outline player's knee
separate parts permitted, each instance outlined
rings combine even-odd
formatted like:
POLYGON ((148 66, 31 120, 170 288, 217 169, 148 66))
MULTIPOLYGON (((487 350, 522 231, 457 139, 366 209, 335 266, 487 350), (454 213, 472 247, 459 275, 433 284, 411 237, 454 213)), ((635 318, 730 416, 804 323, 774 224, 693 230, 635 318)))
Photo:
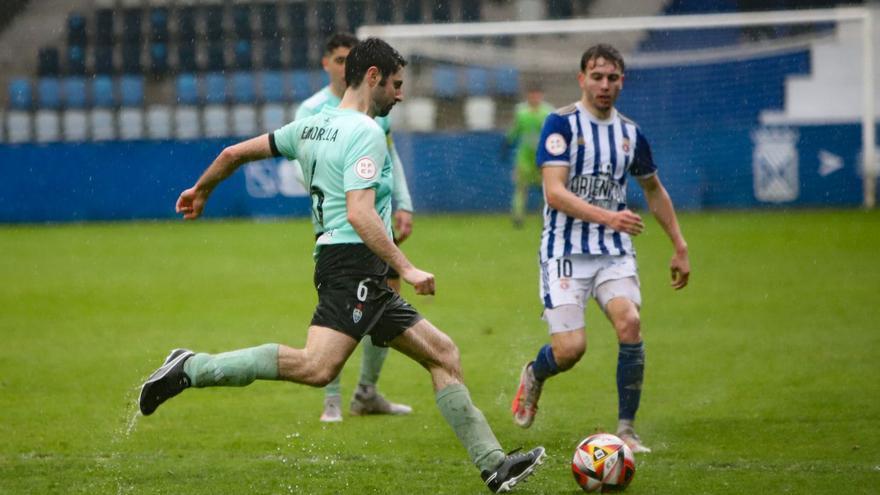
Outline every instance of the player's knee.
POLYGON ((618 338, 621 343, 637 343, 642 340, 640 330, 640 315, 636 312, 631 312, 620 317, 615 320, 615 328, 618 334, 618 338))
POLYGON ((558 368, 561 372, 567 370, 574 366, 583 356, 586 350, 586 341, 580 341, 578 342, 568 342, 563 345, 553 348, 554 357, 558 368))

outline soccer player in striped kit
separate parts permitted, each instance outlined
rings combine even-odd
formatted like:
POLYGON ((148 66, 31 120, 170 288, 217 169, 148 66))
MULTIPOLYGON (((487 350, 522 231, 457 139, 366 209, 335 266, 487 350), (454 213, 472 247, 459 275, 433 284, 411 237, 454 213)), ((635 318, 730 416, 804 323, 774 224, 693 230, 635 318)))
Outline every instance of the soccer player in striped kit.
POLYGON ((673 289, 687 286, 690 270, 687 244, 680 230, 671 199, 659 179, 647 140, 637 125, 617 111, 614 106, 623 86, 625 63, 619 52, 611 45, 599 44, 588 49, 582 56, 578 78, 582 93, 580 101, 551 113, 545 120, 537 153, 537 163, 541 168, 545 200, 544 223, 540 247, 540 294, 550 335, 550 344, 543 346, 535 358, 524 366, 512 408, 515 423, 524 428, 531 426, 537 411, 537 405, 545 379, 571 368, 580 360, 586 349, 584 309, 589 298, 595 298, 615 329, 619 343, 617 374, 619 405, 617 434, 636 452, 650 452, 637 435, 633 425, 640 400, 645 358, 640 321, 641 296, 632 236, 640 234, 645 228, 641 217, 626 207, 626 180, 628 174, 637 180, 644 191, 648 206, 673 244, 674 252, 670 265, 673 289))

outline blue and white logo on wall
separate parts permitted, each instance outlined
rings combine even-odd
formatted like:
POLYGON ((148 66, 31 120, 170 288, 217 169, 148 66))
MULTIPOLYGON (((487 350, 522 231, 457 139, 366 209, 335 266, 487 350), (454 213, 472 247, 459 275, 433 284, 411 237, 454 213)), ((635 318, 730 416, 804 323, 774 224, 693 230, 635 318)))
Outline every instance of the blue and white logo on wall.
POLYGON ((784 128, 761 128, 752 132, 753 150, 753 170, 754 194, 756 199, 763 202, 779 203, 797 200, 799 193, 798 153, 797 146, 799 134, 796 130, 784 128))
POLYGON ((303 186, 303 179, 301 170, 298 164, 284 159, 268 159, 252 163, 245 166, 244 170, 246 182, 246 188, 249 195, 254 198, 270 198, 280 195, 287 197, 303 197, 308 196, 303 186))

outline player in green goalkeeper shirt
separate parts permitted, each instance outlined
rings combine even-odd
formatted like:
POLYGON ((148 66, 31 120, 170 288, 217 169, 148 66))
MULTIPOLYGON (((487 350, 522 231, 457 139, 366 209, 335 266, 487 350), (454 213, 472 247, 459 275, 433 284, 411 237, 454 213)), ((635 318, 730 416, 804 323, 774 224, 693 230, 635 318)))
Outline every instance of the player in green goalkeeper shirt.
POLYGON ((542 89, 536 85, 530 85, 526 92, 526 101, 518 104, 515 110, 514 122, 507 135, 507 143, 516 145, 515 160, 513 171, 514 191, 511 204, 511 213, 514 226, 521 227, 524 219, 527 203, 529 187, 541 187, 541 176, 540 171, 535 162, 536 148, 544 121, 554 108, 543 100, 544 96, 542 89))
MULTIPOLYGON (((350 51, 358 42, 357 38, 348 33, 336 33, 326 41, 322 65, 330 80, 328 85, 304 101, 297 109, 295 121, 317 114, 325 107, 338 107, 345 90, 345 61, 350 51)), ((383 365, 388 353, 388 348, 374 345, 369 337, 362 342, 363 356, 358 384, 350 403, 350 412, 355 415, 374 414, 408 414, 413 411, 410 406, 391 402, 378 392, 376 385, 383 365)), ((395 241, 401 243, 408 238, 412 230, 412 203, 403 168, 392 139, 389 116, 376 116, 375 119, 385 133, 388 145, 388 151, 393 164, 393 181, 392 195, 395 208, 393 212, 395 241)), ((341 405, 341 374, 325 387, 324 407, 320 418, 321 422, 339 422, 343 420, 341 405)), ((400 279, 398 274, 391 269, 388 276, 388 285, 396 291, 400 291, 400 279)), ((319 223, 313 222, 316 236, 321 234, 319 223)))
POLYGON ((386 274, 390 264, 418 294, 434 294, 434 275, 416 268, 393 242, 391 224, 392 165, 383 131, 372 117, 386 114, 402 97, 404 59, 384 41, 372 37, 353 47, 346 62, 346 90, 338 108, 326 107, 318 114, 289 124, 271 134, 260 136, 225 148, 193 186, 181 193, 175 209, 187 219, 198 219, 212 190, 244 163, 276 156, 299 160, 312 198, 312 215, 323 231, 316 242, 314 279, 319 299, 309 327, 305 347, 298 349, 276 343, 217 354, 197 353, 184 349, 175 349, 142 386, 138 404, 143 415, 151 415, 162 403, 191 387, 246 386, 256 380, 284 380, 323 388, 337 375, 362 338, 368 334, 376 345, 392 347, 419 363, 430 373, 438 409, 465 448, 487 487, 494 492, 505 492, 532 474, 545 456, 544 447, 505 455, 481 411, 475 407, 463 382, 459 353, 455 343, 386 285, 386 274))

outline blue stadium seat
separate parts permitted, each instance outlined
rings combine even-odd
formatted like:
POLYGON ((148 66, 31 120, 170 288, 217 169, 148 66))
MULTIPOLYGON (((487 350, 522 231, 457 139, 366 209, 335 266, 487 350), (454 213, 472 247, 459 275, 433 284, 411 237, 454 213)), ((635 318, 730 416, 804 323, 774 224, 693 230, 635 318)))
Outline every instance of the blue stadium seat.
MULTIPOLYGON (((394 21, 394 0, 376 0, 376 9, 375 13, 376 17, 376 22, 379 24, 392 24, 394 21)), ((467 1, 462 3, 468 3, 467 1)))
POLYGON ((139 43, 133 43, 129 42, 122 45, 122 72, 128 74, 139 74, 143 72, 143 67, 141 59, 141 47, 139 43))
POLYGON ((196 56, 196 49, 194 41, 180 41, 177 46, 178 60, 177 70, 181 72, 196 72, 198 68, 196 56))
POLYGON ((510 66, 502 66, 494 69, 494 78, 496 94, 503 96, 518 96, 520 91, 519 71, 516 67, 510 66))
POLYGON ((61 100, 60 84, 58 79, 46 77, 48 78, 40 78, 37 83, 38 89, 38 106, 45 109, 56 109, 60 106, 61 100))
POLYGON ((367 8, 365 0, 348 0, 348 3, 346 7, 346 16, 348 24, 348 31, 354 33, 361 26, 364 24, 366 8, 367 8))
POLYGON ((67 52, 67 69, 66 73, 69 74, 80 75, 85 74, 86 69, 85 54, 85 47, 82 45, 68 45, 67 52))
POLYGON ((470 0, 462 2, 461 9, 461 17, 463 22, 477 22, 481 20, 481 6, 482 2, 479 0, 470 0))
POLYGON ((204 12, 206 35, 210 41, 217 41, 223 39, 223 7, 219 5, 211 5, 204 8, 204 12))
POLYGON ((285 90, 284 77, 282 73, 277 71, 265 71, 260 74, 259 81, 259 92, 261 100, 268 102, 280 102, 285 100, 285 90))
POLYGON ((111 74, 115 71, 113 56, 113 46, 108 44, 104 45, 95 45, 93 50, 94 56, 94 72, 97 74, 111 74))
POLYGON ((188 105, 194 105, 198 104, 200 100, 198 80, 194 74, 190 73, 183 73, 177 76, 176 85, 177 100, 179 104, 188 105))
POLYGON ((281 53, 282 53, 281 44, 277 39, 268 39, 263 42, 262 68, 272 70, 277 70, 282 68, 282 64, 281 53))
POLYGON ((16 78, 9 81, 8 87, 9 103, 10 107, 15 110, 28 110, 32 107, 33 101, 33 95, 30 81, 28 79, 20 78, 16 78))
POLYGON ((123 11, 123 21, 122 38, 124 42, 133 44, 140 43, 141 39, 142 25, 142 12, 140 8, 128 8, 123 11))
POLYGON ((68 15, 67 24, 67 43, 75 45, 84 45, 87 43, 86 18, 81 14, 76 12, 72 12, 68 15))
POLYGON ((290 42, 290 67, 294 69, 303 69, 309 66, 308 55, 308 39, 303 35, 298 36, 294 35, 290 42))
POLYGON ((298 101, 303 101, 313 94, 311 76, 310 71, 299 70, 295 70, 290 72, 289 76, 290 80, 290 84, 293 100, 298 101))
POLYGON ((259 17, 260 35, 263 39, 270 40, 277 40, 280 36, 280 32, 278 18, 278 13, 276 5, 272 3, 260 4, 259 17))
POLYGON ((417 24, 422 22, 422 4, 421 0, 403 0, 403 13, 404 23, 411 24, 417 24))
POLYGON ((119 78, 120 99, 122 106, 139 106, 143 105, 144 97, 144 81, 143 76, 125 75, 119 78))
POLYGON ((475 96, 486 96, 490 94, 491 88, 490 71, 483 67, 469 67, 465 69, 465 91, 468 95, 475 96))
POLYGON ((155 75, 164 75, 169 71, 168 50, 168 45, 163 42, 154 42, 149 45, 150 61, 150 72, 155 75))
POLYGON ((450 65, 440 64, 432 68, 432 77, 433 91, 435 96, 443 98, 452 98, 460 95, 460 90, 458 78, 459 72, 458 68, 450 65))
POLYGON ((152 42, 166 42, 170 39, 169 30, 169 16, 168 9, 164 7, 153 7, 149 13, 149 21, 150 29, 149 40, 152 42))
POLYGON ((232 12, 233 30, 236 37, 241 40, 249 40, 252 38, 251 21, 251 6, 248 4, 237 4, 232 7, 232 12))
POLYGON ((206 103, 213 104, 218 104, 225 103, 227 98, 227 93, 226 86, 227 82, 224 73, 212 72, 204 75, 204 98, 206 103))
POLYGON ((234 52, 235 69, 242 70, 249 70, 253 67, 252 44, 250 41, 240 40, 235 43, 234 52))
POLYGON ((115 42, 114 19, 114 10, 109 8, 101 8, 96 11, 95 18, 95 39, 97 44, 111 45, 115 42))
POLYGON ((39 49, 38 56, 38 67, 37 72, 40 77, 52 76, 56 76, 60 75, 60 62, 59 51, 57 47, 44 47, 39 49))
POLYGON ((177 12, 177 23, 178 39, 182 42, 195 42, 196 34, 196 15, 194 7, 188 6, 180 8, 177 12))
POLYGON ((62 93, 64 100, 64 106, 67 108, 81 109, 87 106, 86 80, 82 77, 68 77, 62 80, 62 93))
POLYGON ((208 58, 206 68, 209 71, 222 71, 226 69, 224 54, 224 41, 216 40, 210 42, 208 48, 208 58))
POLYGON ((233 101, 237 103, 253 103, 256 99, 255 79, 253 73, 249 72, 237 72, 231 75, 232 91, 231 91, 233 101))
POLYGON ((104 108, 116 106, 115 94, 113 80, 110 76, 100 75, 93 78, 91 87, 92 103, 95 107, 100 107, 104 108))

